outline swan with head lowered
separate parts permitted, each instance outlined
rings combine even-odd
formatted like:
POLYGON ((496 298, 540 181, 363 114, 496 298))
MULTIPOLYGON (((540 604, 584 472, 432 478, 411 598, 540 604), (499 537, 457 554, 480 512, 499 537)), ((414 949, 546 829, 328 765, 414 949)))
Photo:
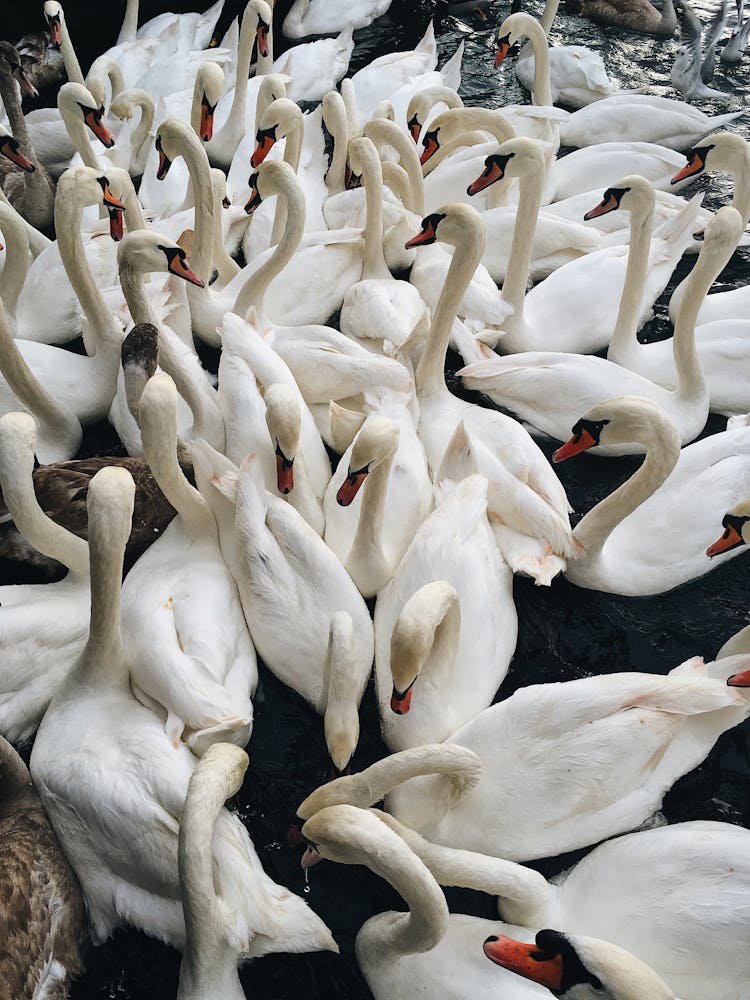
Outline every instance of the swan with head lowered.
MULTIPOLYGON (((563 441, 580 413, 605 399, 627 394, 646 398, 658 405, 674 424, 684 445, 697 437, 705 425, 709 409, 709 391, 696 347, 695 322, 700 302, 733 253, 742 230, 742 220, 735 210, 726 205, 714 216, 705 231, 705 240, 698 262, 691 273, 689 291, 682 301, 671 347, 676 386, 674 390, 611 361, 590 355, 544 351, 528 352, 479 361, 461 370, 467 386, 484 391, 497 403, 512 410, 539 432, 563 441)), ((628 259, 628 273, 613 339, 618 343, 636 341, 636 316, 649 257, 632 252, 628 259)), ((614 202, 633 203, 634 211, 642 200, 642 216, 650 212, 649 188, 637 177, 625 178, 617 188, 606 191, 602 207, 614 202)), ((634 441, 616 450, 602 448, 602 454, 634 453, 643 449, 634 441)))
MULTIPOLYGON (((356 805, 370 805, 385 795, 387 809, 400 821, 437 843, 479 851, 512 860, 528 860, 572 851, 637 827, 658 809, 665 793, 677 779, 703 761, 722 732, 741 723, 750 712, 750 690, 727 685, 741 683, 747 657, 732 657, 707 665, 696 656, 663 675, 627 672, 525 687, 466 721, 440 745, 419 744, 382 760, 343 785, 327 784, 307 800, 319 808, 318 794, 328 803, 335 794, 356 805), (450 760, 461 759, 467 754, 477 763, 472 782, 459 797, 450 775, 450 760)), ((411 700, 416 709, 421 698, 431 698, 416 679, 411 700)), ((395 662, 394 678, 408 679, 413 671, 395 662)), ((391 710, 399 712, 399 702, 394 695, 391 710)), ((306 804, 301 815, 312 814, 306 804)))
MULTIPOLYGON (((575 528, 574 535, 585 551, 579 560, 569 563, 565 574, 574 583, 585 588, 633 596, 662 593, 711 570, 704 551, 714 536, 717 519, 727 510, 750 495, 750 426, 740 425, 696 442, 681 450, 677 431, 661 410, 650 401, 637 397, 625 397, 600 403, 583 415, 573 428, 573 437, 552 456, 558 462, 598 446, 636 441, 647 450, 643 465, 619 488, 589 511, 575 528)), ((737 548, 718 553, 716 563, 723 562, 737 554, 737 548)))
MULTIPOLYGON (((133 504, 133 481, 124 469, 101 469, 89 488, 89 546, 93 598, 89 634, 83 650, 51 704, 37 733, 30 769, 55 831, 82 885, 94 940, 103 941, 121 924, 130 924, 179 949, 186 943, 178 870, 178 834, 189 781, 198 760, 182 742, 176 746, 167 738, 161 719, 134 699, 129 686, 129 666, 123 646, 120 619, 120 593, 124 548, 130 526, 133 504)), ((228 933, 242 959, 276 951, 337 950, 329 931, 303 901, 267 877, 241 820, 222 809, 211 845, 216 891, 227 899, 228 933)))
POLYGON ((311 35, 322 35, 336 33, 347 27, 358 28, 366 27, 374 20, 386 13, 393 0, 294 0, 284 20, 282 30, 284 35, 289 38, 301 38, 311 35))
POLYGON ((373 653, 373 628, 366 605, 344 567, 312 527, 289 504, 266 490, 258 456, 248 455, 239 470, 229 460, 200 441, 193 445, 196 480, 217 521, 222 552, 237 584, 253 642, 264 663, 286 684, 302 695, 324 718, 325 739, 334 765, 340 771, 347 767, 359 737, 358 708, 371 670, 373 653))
POLYGON ((151 377, 141 395, 139 413, 145 456, 160 487, 177 511, 177 516, 130 571, 122 588, 123 643, 131 668, 131 681, 136 697, 166 717, 165 730, 174 743, 182 739, 200 756, 211 743, 230 740, 244 746, 250 737, 253 716, 251 697, 257 684, 257 663, 235 584, 221 556, 216 525, 206 501, 186 479, 178 463, 176 425, 177 393, 173 380, 163 372, 151 377))
POLYGON ((475 446, 477 471, 489 481, 488 512, 518 535, 530 537, 535 547, 541 538, 558 555, 571 556, 576 550, 568 520, 568 505, 564 490, 541 452, 528 433, 514 420, 496 411, 491 411, 460 400, 449 392, 444 379, 444 360, 457 310, 484 251, 486 234, 481 217, 470 205, 453 204, 423 219, 422 229, 406 246, 417 246, 441 240, 455 247, 445 284, 433 316, 426 346, 415 372, 415 380, 420 412, 419 431, 432 473, 435 478, 457 425, 462 421, 475 446))

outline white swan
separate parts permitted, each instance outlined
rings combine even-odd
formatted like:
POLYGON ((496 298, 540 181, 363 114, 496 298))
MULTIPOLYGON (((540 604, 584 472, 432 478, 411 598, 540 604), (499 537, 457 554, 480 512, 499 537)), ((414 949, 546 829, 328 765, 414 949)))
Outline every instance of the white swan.
POLYGON ((420 525, 391 582, 379 595, 375 613, 376 657, 376 689, 385 743, 394 750, 445 739, 489 705, 504 678, 516 645, 517 619, 513 598, 511 572, 497 551, 487 519, 487 480, 475 474, 463 480, 439 499, 437 509, 420 525))
POLYGON ((132 88, 121 92, 112 100, 108 112, 120 119, 123 123, 115 136, 116 145, 110 155, 116 166, 126 168, 135 179, 143 175, 150 147, 151 134, 155 113, 155 105, 149 94, 142 89, 132 88), (140 108, 140 117, 134 122, 135 111, 140 108))
POLYGON ((476 447, 477 470, 489 480, 488 511, 519 534, 546 541, 559 555, 570 555, 576 550, 567 521, 568 504, 563 488, 539 449, 519 424, 499 412, 487 410, 459 400, 448 391, 444 378, 444 359, 457 309, 484 250, 486 232, 480 216, 470 205, 449 205, 423 220, 422 231, 410 241, 410 245, 420 245, 440 239, 453 245, 455 249, 443 291, 433 317, 428 340, 415 374, 420 411, 419 431, 433 476, 437 473, 451 439, 459 423, 463 422, 476 447))
POLYGON ((358 707, 371 670, 373 651, 373 628, 366 605, 341 563, 312 528, 289 504, 265 490, 262 471, 255 455, 248 456, 238 472, 230 461, 200 442, 192 445, 197 481, 216 518, 224 557, 237 583, 252 639, 265 664, 284 682, 306 698, 323 717, 326 740, 334 765, 341 771, 348 765, 359 736, 358 707), (293 619, 294 629, 286 627, 293 619))
POLYGON ((289 38, 302 38, 309 35, 320 35, 336 33, 347 27, 358 28, 366 27, 374 20, 386 13, 393 0, 294 0, 283 22, 282 33, 289 38))
POLYGON ((730 100, 733 95, 706 85, 713 81, 715 67, 716 45, 723 32, 727 19, 726 0, 723 0, 707 27, 705 33, 706 51, 703 55, 703 25, 689 4, 682 6, 681 45, 675 57, 670 76, 673 85, 687 101, 707 99, 730 100))
POLYGON ((12 413, 0 418, 0 480, 5 504, 18 530, 35 549, 65 565, 69 570, 64 579, 56 583, 11 585, 0 588, 0 640, 3 650, 3 670, 0 676, 0 733, 14 743, 26 741, 32 737, 54 694, 86 642, 90 599, 87 543, 57 525, 43 513, 36 499, 32 481, 37 434, 34 420, 28 414, 12 413))
MULTIPOLYGON (((543 155, 536 142, 523 137, 507 140, 486 162, 486 169, 468 189, 474 191, 509 176, 520 176, 521 192, 509 259, 502 290, 503 298, 513 311, 502 324, 504 332, 501 348, 510 353, 554 348, 584 353, 599 350, 609 342, 616 317, 630 255, 628 245, 609 247, 588 254, 557 269, 545 280, 527 292, 526 288, 533 249, 534 229, 540 206, 543 177, 543 155), (600 293, 595 296, 583 294, 586 288, 596 287, 600 293)), ((639 228, 639 237, 632 252, 650 261, 640 281, 648 281, 648 289, 634 290, 635 300, 631 308, 638 309, 638 321, 645 322, 650 308, 664 288, 683 251, 692 241, 692 230, 700 202, 692 201, 652 240, 653 196, 637 217, 631 216, 631 226, 639 228)))
POLYGON ((129 573, 121 592, 124 650, 131 667, 131 681, 135 695, 149 707, 166 710, 165 731, 175 744, 185 734, 186 743, 200 756, 213 742, 228 740, 244 746, 250 737, 253 712, 251 698, 257 684, 257 664, 237 590, 221 555, 215 522, 207 503, 186 480, 177 460, 176 412, 178 395, 173 381, 164 373, 154 375, 145 386, 138 405, 145 456, 160 488, 178 513, 158 539, 138 560, 129 573))
POLYGON ((745 500, 724 515, 723 522, 724 531, 721 537, 714 542, 707 550, 707 555, 713 557, 719 554, 750 543, 750 502, 745 500))
MULTIPOLYGON (((691 274, 688 292, 683 298, 670 350, 676 388, 670 389, 613 361, 594 356, 543 351, 529 352, 480 361, 461 370, 469 387, 479 388, 496 402, 510 409, 541 433, 563 440, 579 414, 605 399, 627 394, 647 398, 657 405, 674 425, 683 444, 689 443, 703 431, 709 410, 709 391, 696 347, 695 322, 700 302, 733 253, 742 230, 742 220, 734 209, 727 205, 713 217, 706 230, 706 240, 697 263, 691 274)), ((637 324, 636 313, 648 263, 647 255, 634 253, 629 256, 629 270, 614 335, 619 341, 636 341, 637 324)), ((642 195, 646 215, 649 211, 648 188, 637 178, 625 178, 617 189, 609 189, 601 205, 626 201, 632 190, 636 206, 642 195)), ((601 454, 625 454, 641 451, 639 445, 632 441, 627 447, 603 450, 601 454)))
POLYGON ((385 796, 386 808, 403 824, 432 841, 515 861, 552 856, 597 842, 642 824, 659 806, 670 785, 705 759, 721 733, 743 721, 750 711, 750 690, 726 684, 748 660, 741 655, 706 665, 699 656, 678 666, 666 676, 628 672, 520 688, 513 696, 484 710, 441 744, 423 744, 387 757, 348 779, 332 781, 313 792, 297 810, 302 819, 337 801, 367 807, 385 796))
POLYGON ((176 1000, 246 1000, 236 968, 240 955, 229 929, 231 917, 224 899, 217 893, 213 875, 212 847, 215 827, 227 799, 239 791, 249 762, 246 752, 231 744, 217 744, 210 747, 196 766, 190 778, 179 831, 178 852, 179 875, 186 934, 185 948, 182 959, 176 1000))
MULTIPOLYGON (((626 397, 601 403, 587 412, 575 426, 573 436, 554 456, 558 462, 601 444, 619 444, 636 440, 646 448, 646 460, 631 478, 591 510, 577 525, 573 535, 584 547, 583 557, 568 565, 566 576, 578 586, 633 596, 661 593, 701 575, 713 568, 705 558, 705 548, 714 536, 717 519, 727 510, 750 495, 750 433, 745 425, 699 440, 680 452, 676 430, 657 407, 647 400, 626 397), (669 530, 675 523, 684 526, 679 533, 669 530), (695 495, 701 496, 701 504, 695 505, 695 495)), ((724 562, 738 553, 734 549, 718 556, 716 562, 724 562)))
POLYGON ((426 458, 407 406, 408 398, 382 392, 381 401, 365 419, 353 442, 344 454, 326 490, 324 505, 326 520, 325 541, 342 561, 363 596, 372 597, 379 593, 392 578, 415 533, 432 507, 432 492, 426 458))
MULTIPOLYGON (((178 870, 178 829, 190 777, 197 761, 185 745, 172 746, 158 717, 135 700, 130 691, 120 626, 120 589, 124 547, 130 527, 133 498, 133 480, 123 469, 102 469, 91 481, 88 495, 90 560, 93 595, 89 636, 83 651, 52 703, 38 731, 31 762, 31 772, 56 833, 79 878, 84 893, 93 937, 101 942, 119 925, 127 922, 176 947, 185 947, 185 927, 180 900, 178 870)), ((243 958, 280 950, 337 949, 326 926, 295 896, 273 882, 264 872, 240 818, 222 810, 217 823, 212 849, 216 890, 227 899, 231 940, 243 958)))

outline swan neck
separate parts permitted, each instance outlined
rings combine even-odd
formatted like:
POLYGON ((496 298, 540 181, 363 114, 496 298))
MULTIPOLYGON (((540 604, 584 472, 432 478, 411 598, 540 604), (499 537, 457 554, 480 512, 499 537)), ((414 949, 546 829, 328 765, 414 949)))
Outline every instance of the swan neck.
POLYGON ((651 190, 641 203, 630 212, 630 240, 625 278, 615 327, 610 343, 608 355, 612 357, 621 356, 632 349, 637 342, 637 334, 642 300, 650 263, 650 248, 653 226, 655 195, 651 190))
POLYGON ((238 295, 233 311, 244 318, 251 307, 255 307, 260 318, 265 317, 264 300, 266 291, 271 282, 291 260, 298 248, 304 232, 305 220, 305 200, 303 191, 297 180, 285 177, 279 183, 278 197, 286 202, 286 225, 282 236, 272 255, 248 278, 238 295))
POLYGON ((585 515, 573 531, 574 536, 584 547, 585 553, 578 562, 584 564, 597 555, 614 529, 664 483, 676 465, 680 451, 680 439, 673 425, 663 420, 660 424, 652 423, 649 431, 642 433, 640 443, 646 447, 646 456, 640 468, 622 485, 585 515))
MULTIPOLYGON (((741 153, 741 157, 735 172, 735 186, 732 203, 733 207, 739 211, 746 226, 750 217, 750 148, 745 141, 741 153)), ((750 26, 750 17, 747 22, 750 26)))
POLYGON ((28 156, 30 151, 29 139, 25 117, 23 113, 19 85, 13 78, 3 73, 0 76, 0 95, 8 117, 11 133, 18 141, 23 153, 28 156))
POLYGON ((334 194, 343 192, 345 188, 346 166, 348 143, 348 126, 345 107, 339 95, 338 99, 334 99, 327 111, 324 121, 325 126, 333 140, 333 153, 330 165, 325 177, 325 183, 329 193, 334 194))
POLYGON ((91 613, 89 635, 75 672, 79 679, 97 684, 106 683, 128 683, 128 674, 121 634, 120 617, 121 591, 126 534, 120 530, 122 526, 108 524, 105 518, 107 511, 96 511, 96 521, 92 517, 92 513, 89 509, 89 549, 91 588, 91 613))
POLYGON ((373 119, 364 127, 364 134, 379 146, 388 144, 393 147, 398 154, 400 163, 408 176, 411 194, 406 208, 421 216, 424 216, 424 183, 422 169, 415 144, 398 125, 385 119, 373 119))
MULTIPOLYGON (((204 282, 207 287, 211 275, 215 222, 215 208, 209 161, 203 145, 197 135, 187 126, 182 126, 178 134, 180 139, 182 155, 187 165, 193 189, 195 202, 194 234, 191 257, 191 268, 204 282)), ((205 294, 205 289, 199 289, 194 285, 188 289, 189 296, 195 293, 205 294)))
POLYGON ((127 42, 132 42, 136 40, 137 32, 139 9, 139 0, 127 0, 125 13, 122 25, 119 32, 116 44, 121 44, 127 42))
POLYGON ((532 96, 532 103, 537 106, 551 106, 553 102, 551 93, 549 49, 547 35, 542 25, 534 19, 530 18, 525 29, 528 38, 532 45, 535 59, 534 72, 534 84, 532 96))
POLYGON ((453 324, 464 295, 480 262, 485 248, 486 234, 481 220, 472 220, 467 226, 461 244, 456 246, 446 277, 445 283, 433 316, 426 348, 421 357, 414 376, 418 395, 423 396, 445 389, 444 368, 446 354, 453 324))
POLYGON ((523 316, 523 307, 525 298, 533 247, 534 232, 542 199, 544 180, 542 164, 536 163, 519 178, 519 200, 510 253, 504 282, 502 288, 502 296, 513 308, 513 314, 507 322, 507 328, 519 329, 523 316))
POLYGON ((243 14, 238 44, 235 89, 231 108, 226 122, 231 122, 233 126, 239 126, 244 132, 247 100, 247 86, 253 47, 259 20, 258 10, 254 9, 243 14))
POLYGON ((0 202, 0 224, 6 244, 6 260, 0 281, 0 298, 9 314, 15 316, 18 300, 26 279, 29 267, 29 241, 26 229, 20 216, 0 202))
POLYGON ((60 51, 63 59, 67 80, 69 82, 78 83, 85 86, 84 79, 74 46, 67 27, 67 23, 64 14, 61 10, 60 16, 61 26, 61 36, 60 51))
POLYGON ((547 0, 540 22, 541 26, 544 31, 546 36, 549 36, 550 31, 558 10, 560 0, 547 0))
POLYGON ((366 221, 364 231, 364 243, 362 280, 373 279, 385 279, 391 277, 384 254, 383 211, 383 182, 380 161, 374 146, 368 141, 367 148, 362 149, 362 170, 366 204, 366 221))
POLYGON ((86 126, 74 109, 68 107, 67 103, 58 96, 58 107, 70 139, 85 165, 101 172, 101 168, 88 136, 86 126))
POLYGON ((387 491, 394 457, 392 453, 368 474, 364 489, 359 519, 351 550, 347 558, 347 563, 351 561, 352 555, 358 552, 370 552, 374 550, 380 553, 382 559, 386 558, 383 548, 383 534, 387 491))
POLYGON ((155 103, 146 90, 137 89, 129 92, 131 99, 135 105, 141 108, 141 118, 131 137, 131 154, 135 157, 148 139, 152 128, 155 115, 155 103))
POLYGON ((35 258, 45 249, 50 245, 52 241, 24 219, 18 213, 8 200, 6 195, 0 187, 0 203, 4 205, 12 211, 23 224, 29 241, 29 247, 33 257, 35 258))

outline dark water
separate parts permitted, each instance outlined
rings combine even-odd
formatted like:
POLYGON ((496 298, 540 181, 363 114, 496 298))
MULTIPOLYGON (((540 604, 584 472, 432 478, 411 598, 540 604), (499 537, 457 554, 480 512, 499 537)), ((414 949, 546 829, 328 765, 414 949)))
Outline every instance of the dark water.
MULTIPOLYGON (((523 685, 633 669, 662 673, 696 653, 711 659, 721 643, 750 620, 747 557, 739 557, 705 577, 661 597, 627 599, 579 589, 558 578, 549 589, 537 588, 528 580, 517 579, 514 586, 519 616, 519 642, 509 673, 496 698, 501 700, 523 685)), ((320 719, 302 700, 262 668, 247 777, 235 804, 250 832, 268 875, 302 895, 301 849, 287 845, 286 833, 299 801, 330 775, 320 719)), ((402 906, 399 896, 366 869, 324 864, 313 870, 308 901, 330 926, 341 948, 341 957, 326 954, 269 956, 245 967, 241 974, 247 995, 263 1000, 300 996, 313 1000, 332 997, 364 998, 370 995, 354 961, 353 946, 358 927, 373 913, 402 906)), ((73 989, 72 1000, 170 1000, 176 991, 180 955, 134 931, 122 931, 91 954, 86 977, 73 989)), ((697 819, 721 820, 750 827, 750 799, 746 790, 750 767, 750 723, 723 735, 705 763, 676 784, 664 801, 663 814, 669 822, 697 819)), ((460 21, 446 16, 437 24, 441 59, 451 54, 462 37, 465 42, 463 95, 466 103, 496 106, 528 99, 516 82, 512 65, 494 71, 493 27, 509 12, 509 4, 494 3, 487 24, 476 16, 460 21)), ((602 51, 610 73, 627 86, 667 86, 677 39, 663 41, 602 28, 560 13, 553 35, 557 41, 586 43, 602 51)), ((394 13, 358 34, 352 71, 387 50, 413 47, 427 25, 429 4, 409 4, 394 0, 394 13)), ((576 511, 586 511, 632 473, 638 460, 583 457, 556 467, 576 511)), ((362 734, 352 769, 360 770, 388 752, 380 739, 376 702, 369 688, 362 706, 362 734)), ((111 43, 119 26, 118 13, 102 29, 100 47, 90 35, 92 4, 68 2, 68 21, 75 20, 91 56, 111 43)), ((490 918, 497 914, 491 899, 475 892, 449 890, 450 908, 490 918)), ((721 67, 714 85, 736 94, 738 106, 747 92, 747 66, 742 64, 727 75, 721 67)), ((726 176, 701 178, 694 187, 706 190, 708 206, 717 207, 732 196, 726 176)), ((748 250, 738 252, 722 278, 728 288, 748 280, 748 250)), ((644 337, 667 335, 665 293, 644 337)), ((546 876, 562 871, 586 852, 536 863, 546 876)), ((101 453, 109 452, 105 431, 88 445, 101 453)), ((691 266, 692 257, 681 265, 669 291, 691 266)), ((723 430, 724 420, 711 417, 708 432, 723 430)), ((449 370, 456 370, 457 359, 449 358, 449 370)), ((745 122, 737 128, 748 136, 745 122)))

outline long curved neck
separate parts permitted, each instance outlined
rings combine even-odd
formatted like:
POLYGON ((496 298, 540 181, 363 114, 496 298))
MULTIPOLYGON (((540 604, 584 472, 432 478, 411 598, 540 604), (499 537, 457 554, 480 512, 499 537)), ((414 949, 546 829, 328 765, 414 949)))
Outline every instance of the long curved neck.
MULTIPOLYGON (((89 573, 89 547, 85 541, 57 524, 43 512, 37 500, 32 479, 34 460, 32 449, 22 455, 19 448, 10 460, 3 454, 3 467, 6 472, 1 483, 5 504, 18 530, 29 543, 42 554, 67 566, 71 573, 85 579, 89 573)), ((5 442, 1 449, 6 452, 5 442)))
MULTIPOLYGON (((303 133, 303 120, 300 113, 293 126, 286 135, 283 160, 290 165, 296 174, 298 170, 301 156, 303 133)), ((287 211, 287 205, 285 199, 278 199, 274 219, 271 238, 271 246, 279 242, 286 227, 287 211)))
POLYGON ((393 194, 398 198, 407 209, 412 202, 412 191, 409 176, 399 163, 387 161, 381 165, 383 178, 383 184, 390 189, 393 194))
POLYGON ((368 474, 364 489, 358 524, 347 561, 349 563, 354 554, 376 551, 385 559, 383 548, 383 534, 386 498, 394 454, 390 454, 368 474))
MULTIPOLYGON (((731 169, 735 177, 735 182, 732 206, 739 211, 746 225, 750 217, 750 144, 739 136, 735 137, 741 144, 731 165, 731 169)), ((750 16, 747 21, 750 26, 750 16)))
POLYGON ((303 236, 305 223, 305 200, 303 191, 298 182, 284 179, 279 186, 278 196, 286 201, 287 220, 283 234, 273 254, 247 280, 240 291, 232 311, 244 318, 251 307, 255 307, 260 317, 265 316, 263 302, 266 291, 272 280, 279 274, 294 255, 303 236))
POLYGON ((74 198, 60 197, 59 192, 55 202, 55 231, 57 235, 60 254, 68 279, 82 306, 95 338, 96 350, 111 336, 119 337, 115 322, 111 313, 96 285, 89 269, 80 233, 80 223, 83 205, 74 198))
POLYGON ((137 155, 144 143, 148 140, 153 124, 155 113, 155 107, 154 102, 149 93, 141 89, 135 88, 128 91, 128 96, 134 106, 141 107, 141 118, 131 137, 131 152, 133 156, 137 155))
POLYGON ((126 9, 122 25, 117 40, 116 44, 121 44, 127 42, 132 42, 136 40, 139 10, 139 0, 127 0, 126 9))
POLYGON ((408 175, 410 185, 411 195, 409 202, 406 207, 420 216, 424 215, 424 184, 422 170, 415 144, 398 125, 385 119, 373 119, 365 125, 364 134, 379 146, 386 145, 392 146, 398 154, 400 163, 408 175))
POLYGON ((24 226, 29 242, 29 247, 34 259, 53 242, 41 233, 33 226, 20 216, 8 200, 4 192, 0 188, 0 201, 4 206, 8 208, 20 219, 24 226))
POLYGON ((66 101, 60 99, 58 94, 58 107, 70 139, 84 164, 99 171, 101 168, 88 136, 88 131, 82 119, 78 109, 69 107, 66 101))
POLYGON ((6 260, 0 281, 0 297, 9 314, 15 315, 18 299, 27 276, 29 264, 29 241, 26 229, 21 218, 3 204, 0 204, 0 227, 5 238, 6 260))
POLYGON ((19 85, 9 73, 2 71, 0 75, 0 93, 8 118, 12 135, 17 139, 24 155, 29 156, 30 148, 28 132, 22 108, 19 85))
POLYGON ((398 822, 393 816, 379 810, 372 811, 406 842, 408 846, 423 862, 440 885, 467 888, 502 897, 504 917, 514 923, 525 926, 543 926, 548 920, 552 888, 543 876, 534 870, 509 861, 468 851, 444 847, 430 842, 414 831, 398 822))
POLYGON ((637 333, 643 295, 650 263, 650 245, 652 236, 655 200, 655 194, 652 188, 644 192, 643 197, 630 212, 630 241, 628 253, 626 274, 614 331, 610 343, 610 351, 613 357, 619 352, 621 356, 637 342, 637 333))
POLYGON ((242 1000, 245 996, 237 972, 238 953, 229 944, 223 928, 226 919, 216 898, 213 851, 214 829, 226 799, 234 790, 234 785, 225 780, 225 773, 201 775, 197 769, 191 779, 180 826, 178 860, 186 936, 177 1000, 196 1000, 200 997, 219 996, 224 1000, 242 1000))
POLYGON ((549 52, 547 35, 543 26, 533 18, 529 18, 525 28, 527 36, 532 45, 535 59, 534 74, 534 86, 532 96, 532 104, 539 106, 549 106, 553 104, 551 91, 549 52))
POLYGON ((360 150, 363 183, 365 188, 366 206, 366 222, 364 230, 364 243, 362 279, 384 279, 392 277, 385 261, 383 226, 383 187, 382 170, 379 158, 373 144, 368 141, 360 150))
MULTIPOLYGON (((180 128, 180 151, 187 165, 194 193, 195 203, 194 235, 191 256, 191 268, 204 282, 207 288, 211 273, 215 232, 215 209, 213 188, 208 157, 201 141, 189 127, 184 126, 180 128)), ((188 290, 189 296, 193 292, 204 292, 192 285, 188 290)))
POLYGON ((202 496, 185 478, 177 458, 176 398, 175 394, 173 413, 165 413, 163 409, 149 406, 142 396, 139 412, 144 455, 162 492, 189 529, 196 532, 215 531, 215 523, 208 504, 202 496))
MULTIPOLYGON (((460 603, 454 587, 447 587, 443 581, 434 581, 419 588, 405 603, 394 627, 391 643, 392 660, 394 651, 404 644, 412 649, 421 663, 419 673, 435 673, 442 670, 452 671, 456 665, 456 656, 460 634, 461 618, 460 603)), ((401 678, 394 675, 394 685, 401 689, 401 678)))
POLYGON ((253 47, 259 20, 258 11, 254 8, 246 9, 243 14, 238 44, 235 86, 232 104, 227 120, 227 126, 230 122, 232 127, 244 131, 247 105, 247 83, 248 79, 253 47))
POLYGON ((550 31, 559 7, 560 0, 547 0, 540 22, 541 26, 544 31, 546 36, 549 36, 550 31))
POLYGON ((324 719, 324 731, 328 749, 335 766, 342 768, 346 766, 357 743, 359 732, 359 702, 366 679, 362 676, 361 667, 359 676, 355 675, 354 636, 352 618, 346 611, 337 611, 332 615, 330 625, 327 675, 324 680, 325 696, 324 719))
POLYGON ((465 237, 461 245, 457 246, 452 258, 441 295, 433 316, 428 341, 428 346, 422 354, 415 375, 418 396, 424 396, 445 389, 444 370, 445 358, 452 328, 459 306, 480 262, 485 248, 486 233, 480 219, 472 219, 466 228, 465 237))
POLYGON ((84 78, 81 69, 67 26, 66 20, 64 14, 61 10, 60 16, 61 28, 61 40, 60 49, 64 64, 68 82, 78 83, 84 86, 84 78))
POLYGON ((323 120, 326 129, 333 140, 333 153, 330 164, 325 176, 325 183, 328 190, 331 194, 343 192, 345 185, 347 153, 349 137, 345 106, 341 95, 333 90, 324 105, 323 120))
POLYGON ((544 180, 543 164, 540 157, 540 162, 536 163, 521 176, 519 198, 511 248, 504 282, 502 288, 502 296, 513 308, 513 313, 506 325, 509 330, 518 329, 523 321, 523 308, 532 254, 534 234, 543 192, 544 180))
POLYGON ((226 284, 240 272, 240 267, 237 263, 229 254, 223 240, 222 218, 223 200, 226 193, 226 179, 222 171, 217 168, 211 168, 211 176, 214 194, 214 244, 213 265, 217 269, 221 285, 226 284))
POLYGON ((612 531, 630 514, 656 491, 672 472, 678 460, 680 451, 680 438, 674 426, 665 420, 659 421, 653 420, 639 435, 639 440, 646 448, 646 457, 638 471, 609 496, 594 507, 576 526, 573 533, 577 541, 583 545, 585 552, 580 561, 588 562, 599 553, 612 531))

